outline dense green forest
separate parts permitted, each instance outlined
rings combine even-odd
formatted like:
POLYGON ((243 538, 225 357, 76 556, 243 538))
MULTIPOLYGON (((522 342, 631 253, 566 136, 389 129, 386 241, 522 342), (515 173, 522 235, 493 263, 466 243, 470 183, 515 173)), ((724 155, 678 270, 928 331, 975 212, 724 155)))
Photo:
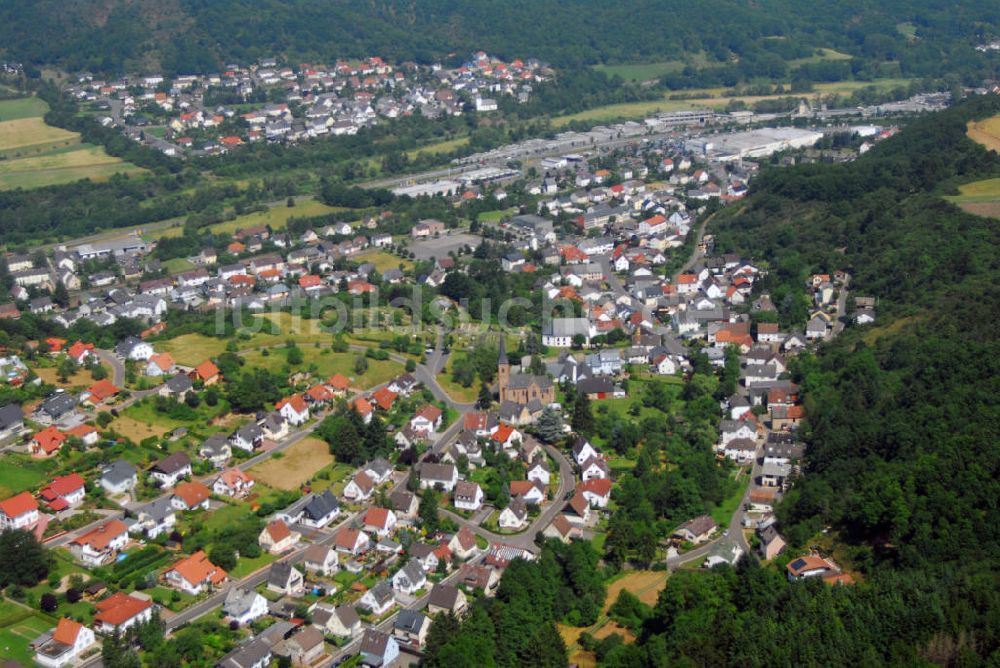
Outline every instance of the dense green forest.
MULTIPOLYGON (((625 594, 609 612, 634 632, 638 640, 627 644, 617 634, 599 641, 584 635, 580 644, 594 651, 600 666, 687 666, 898 665, 995 666, 1000 659, 1000 447, 996 434, 1000 419, 1000 346, 996 325, 1000 318, 1000 230, 995 220, 973 216, 940 199, 959 183, 1000 174, 1000 159, 965 137, 965 121, 1000 112, 1000 99, 984 96, 916 122, 854 163, 777 169, 761 175, 745 205, 725 211, 712 222, 719 252, 735 251, 771 265, 765 290, 803 290, 807 273, 844 268, 853 274, 855 292, 879 297, 879 323, 864 328, 848 327, 841 338, 793 364, 793 378, 802 385, 806 404, 807 466, 777 513, 793 549, 807 548, 826 527, 839 543, 839 559, 859 576, 855 586, 830 587, 817 580, 790 584, 780 569, 761 568, 752 557, 737 569, 674 573, 652 609, 625 594)), ((440 666, 443 655, 459 666, 462 661, 432 645, 428 663, 440 666)), ((462 628, 453 643, 475 630, 462 628)))
MULTIPOLYGON (((996 0, 938 3, 927 0, 889 0, 877 3, 855 0, 821 3, 780 0, 747 3, 734 0, 635 0, 624 4, 593 0, 513 0, 500 6, 488 0, 384 0, 358 4, 343 0, 155 0, 42 0, 31 3, 0 1, 0 41, 10 58, 21 58, 33 65, 57 64, 75 70, 115 71, 160 69, 169 74, 213 70, 230 61, 249 62, 263 56, 285 55, 293 62, 377 54, 395 60, 431 61, 482 49, 506 58, 537 57, 563 67, 604 62, 688 60, 683 54, 703 54, 695 65, 710 70, 705 80, 693 70, 681 74, 675 83, 754 76, 771 77, 789 75, 789 61, 810 57, 819 46, 839 49, 856 57, 847 69, 866 76, 900 74, 909 76, 982 75, 996 66, 991 56, 971 50, 978 40, 992 37, 999 5, 996 0)), ((790 68, 806 67, 811 78, 843 74, 844 65, 817 66, 800 60, 790 68)))

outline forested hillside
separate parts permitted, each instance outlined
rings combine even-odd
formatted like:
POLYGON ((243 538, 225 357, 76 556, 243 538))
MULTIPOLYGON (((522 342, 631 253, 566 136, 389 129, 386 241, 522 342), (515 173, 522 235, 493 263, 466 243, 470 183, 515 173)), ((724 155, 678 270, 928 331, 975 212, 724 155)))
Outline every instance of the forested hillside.
MULTIPOLYGON (((706 572, 681 571, 672 575, 653 609, 626 598, 610 611, 634 631, 637 641, 625 644, 619 636, 587 641, 602 666, 699 665, 703 666, 996 665, 1000 657, 1000 405, 1000 227, 995 220, 968 215, 939 197, 956 183, 1000 174, 1000 159, 965 137, 965 121, 1000 112, 1000 98, 977 98, 917 122, 854 163, 777 169, 760 177, 747 201, 712 220, 719 252, 735 251, 770 264, 769 290, 801 293, 808 273, 845 268, 854 275, 854 294, 879 297, 879 322, 874 326, 849 329, 815 356, 802 358, 793 368, 793 378, 803 386, 807 413, 807 466, 777 513, 793 550, 833 539, 838 557, 859 576, 856 585, 831 587, 818 580, 789 584, 781 569, 750 564, 706 572)), ((430 665, 441 665, 438 647, 430 646, 430 665)))
POLYGON ((810 80, 847 74, 981 77, 995 69, 995 59, 971 48, 988 34, 1000 7, 997 0, 938 3, 927 0, 889 0, 877 3, 854 0, 820 3, 780 0, 747 3, 736 0, 634 0, 623 4, 591 0, 511 0, 500 5, 489 0, 375 0, 363 4, 341 0, 40 0, 30 3, 2 0, 0 4, 0 44, 9 58, 22 59, 34 65, 57 64, 72 70, 118 71, 163 69, 167 74, 213 70, 230 61, 249 62, 262 56, 283 55, 294 61, 378 54, 391 59, 428 61, 483 48, 502 57, 539 57, 560 66, 606 62, 679 60, 698 66, 678 75, 678 82, 703 80, 699 68, 713 70, 708 77, 732 82, 732 78, 784 76, 804 67, 810 80), (854 62, 834 64, 805 63, 818 47, 836 48, 856 57, 854 62))

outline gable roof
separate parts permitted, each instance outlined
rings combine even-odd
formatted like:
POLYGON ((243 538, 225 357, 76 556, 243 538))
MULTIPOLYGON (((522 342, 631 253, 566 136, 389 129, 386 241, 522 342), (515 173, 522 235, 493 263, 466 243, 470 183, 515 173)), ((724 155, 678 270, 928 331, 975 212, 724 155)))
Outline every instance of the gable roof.
POLYGON ((83 624, 71 619, 65 617, 60 619, 52 635, 52 639, 62 644, 72 647, 75 643, 80 632, 83 628, 83 624))
POLYGON ((205 381, 217 376, 220 372, 218 368, 210 359, 196 366, 193 372, 198 379, 205 381))
POLYGON ((96 551, 104 551, 114 539, 122 535, 127 533, 127 526, 120 520, 116 519, 112 519, 79 536, 71 541, 71 544, 85 546, 89 546, 96 551))
POLYGON ((94 621, 114 626, 118 626, 142 613, 153 605, 151 600, 130 595, 123 592, 117 592, 108 598, 95 604, 99 613, 94 616, 94 621))
POLYGON ((174 492, 174 496, 178 497, 190 508, 194 508, 208 499, 211 493, 209 489, 204 485, 198 482, 182 482, 175 487, 174 492))
POLYGON ((28 492, 23 492, 0 502, 0 511, 9 518, 15 518, 29 512, 38 510, 38 504, 34 497, 28 492))

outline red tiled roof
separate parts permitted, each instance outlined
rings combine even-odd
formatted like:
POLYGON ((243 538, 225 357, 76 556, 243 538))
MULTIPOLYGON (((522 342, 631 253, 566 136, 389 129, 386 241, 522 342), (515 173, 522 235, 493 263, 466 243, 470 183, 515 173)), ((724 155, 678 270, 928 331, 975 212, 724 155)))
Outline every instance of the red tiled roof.
POLYGON ((177 485, 174 490, 174 495, 182 499, 189 508, 193 508, 202 503, 210 497, 210 490, 203 484, 196 482, 184 482, 177 485))
POLYGON ((95 604, 98 611, 93 621, 114 626, 118 626, 142 613, 153 605, 151 600, 138 598, 121 592, 117 592, 108 598, 95 604))
POLYGON ((599 496, 607 497, 610 492, 612 485, 612 480, 605 478, 593 478, 579 483, 577 488, 581 493, 590 492, 599 496))
POLYGON ((514 432, 516 430, 510 425, 502 422, 493 433, 491 439, 499 443, 506 443, 514 432))
POLYGON ((276 404, 276 409, 280 411, 285 405, 290 405, 293 410, 297 413, 304 413, 307 409, 306 402, 300 394, 295 394, 281 400, 276 404))
POLYGON ((194 369, 194 373, 199 380, 206 381, 212 379, 220 373, 219 369, 211 360, 207 360, 199 365, 194 369))
POLYGON ((398 395, 394 392, 385 387, 383 387, 373 392, 372 397, 383 410, 390 410, 393 404, 398 395))
POLYGON ((60 431, 54 426, 50 426, 45 429, 36 433, 33 437, 34 440, 45 454, 50 454, 56 450, 58 450, 65 441, 67 437, 64 433, 60 431))
POLYGON ((389 510, 387 509, 375 506, 370 506, 367 511, 364 518, 364 524, 367 526, 376 527, 380 529, 384 529, 387 527, 389 515, 389 510))
POLYGON ((175 571, 191 584, 196 584, 208 581, 215 585, 227 579, 227 572, 210 562, 204 551, 200 550, 175 563, 168 571, 175 571))
POLYGON ((92 400, 102 402, 111 397, 115 396, 120 391, 109 379, 102 379, 91 386, 88 391, 92 400))
POLYGON ((38 509, 38 504, 34 497, 28 492, 23 492, 0 502, 0 511, 9 518, 15 518, 38 509))
POLYGON ((276 543, 277 543, 285 539, 291 535, 290 530, 287 525, 283 520, 278 519, 271 522, 266 526, 266 530, 271 539, 276 543))
POLYGON ((338 372, 328 380, 326 384, 337 391, 341 391, 346 390, 349 386, 349 382, 348 378, 338 372))
POLYGON ((74 646, 79 633, 83 627, 81 623, 65 617, 60 619, 52 635, 53 640, 68 646, 74 646))
POLYGON ((116 538, 127 533, 127 527, 121 520, 113 519, 74 539, 71 544, 91 546, 94 550, 99 551, 106 549, 111 542, 116 538))
POLYGON ((41 491, 41 497, 46 500, 52 500, 66 496, 84 487, 85 481, 79 474, 74 473, 64 476, 57 476, 53 478, 52 482, 41 491))

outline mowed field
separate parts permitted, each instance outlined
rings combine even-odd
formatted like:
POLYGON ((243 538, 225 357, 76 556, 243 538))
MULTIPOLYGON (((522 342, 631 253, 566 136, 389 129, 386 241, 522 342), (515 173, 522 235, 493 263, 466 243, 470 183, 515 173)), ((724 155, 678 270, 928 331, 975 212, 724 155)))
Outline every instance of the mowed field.
POLYGON ((25 98, 0 101, 0 183, 0 189, 31 188, 66 183, 86 178, 104 180, 117 173, 138 173, 144 171, 117 158, 107 155, 102 148, 80 143, 79 134, 46 125, 42 117, 47 110, 47 105, 39 98, 25 98))
POLYGON ((445 153, 449 153, 468 144, 469 142, 469 137, 459 137, 452 139, 443 141, 408 151, 407 155, 410 159, 414 159, 421 153, 431 155, 445 153))
POLYGON ((319 438, 308 437, 284 450, 282 458, 274 456, 250 469, 250 473, 261 483, 273 488, 283 490, 295 490, 310 479, 321 469, 333 461, 328 444, 319 438))
MULTIPOLYGON (((945 197, 945 199, 954 203, 967 212, 976 215, 994 218, 1000 218, 1000 178, 992 178, 961 185, 959 189, 959 195, 945 197)), ((988 149, 1000 153, 1000 114, 980 121, 968 121, 967 126, 967 136, 988 149)))

